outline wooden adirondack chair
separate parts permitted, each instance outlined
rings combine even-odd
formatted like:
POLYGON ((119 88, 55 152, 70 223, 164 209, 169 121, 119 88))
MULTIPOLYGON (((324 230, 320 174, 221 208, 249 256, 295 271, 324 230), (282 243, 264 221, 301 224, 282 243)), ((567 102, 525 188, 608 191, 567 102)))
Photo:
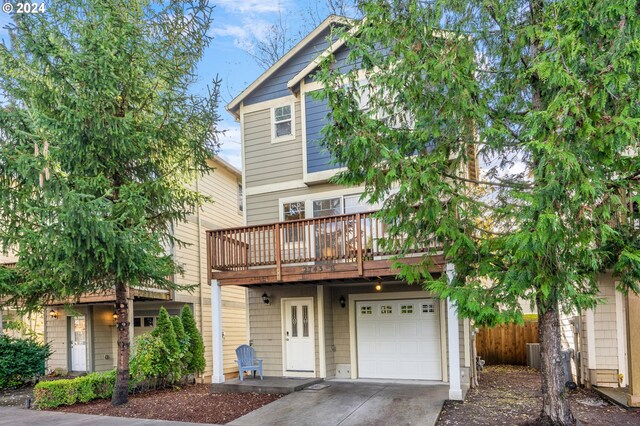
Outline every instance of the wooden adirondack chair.
POLYGON ((254 351, 253 347, 246 345, 240 345, 236 350, 237 360, 239 371, 239 377, 241 381, 243 380, 244 372, 248 371, 249 372, 253 371, 253 374, 255 378, 256 372, 258 372, 262 381, 263 377, 262 366, 263 359, 255 359, 254 355, 254 351))

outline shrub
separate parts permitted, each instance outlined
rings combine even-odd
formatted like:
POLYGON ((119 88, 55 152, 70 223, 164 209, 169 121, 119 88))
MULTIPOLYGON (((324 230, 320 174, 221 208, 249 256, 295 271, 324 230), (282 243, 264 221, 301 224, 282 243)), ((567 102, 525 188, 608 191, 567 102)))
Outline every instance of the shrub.
POLYGON ((163 380, 171 374, 176 368, 172 364, 170 354, 168 350, 160 337, 147 333, 140 336, 135 339, 135 352, 130 362, 131 374, 134 382, 142 385, 144 381, 149 385, 156 386, 158 381, 163 380))
POLYGON ((169 382, 173 382, 179 380, 181 376, 180 353, 180 348, 176 334, 171 320, 167 311, 164 307, 161 307, 159 313, 158 322, 156 328, 151 333, 152 335, 161 339, 168 352, 167 359, 169 363, 169 370, 165 377, 169 382))
POLYGON ((94 373, 72 379, 63 379, 38 383, 34 389, 35 402, 38 408, 53 408, 62 405, 72 405, 79 402, 83 403, 96 399, 105 399, 111 397, 115 384, 116 372, 114 371, 94 373))
POLYGON ((181 318, 178 316, 172 316, 170 319, 172 323, 176 335, 180 350, 180 359, 182 370, 182 374, 187 374, 187 367, 192 357, 190 350, 190 338, 185 332, 182 322, 181 318))
POLYGON ((51 354, 50 348, 48 344, 42 344, 31 338, 22 339, 14 338, 4 335, 0 335, 0 389, 20 386, 30 382, 37 381, 40 376, 44 374, 45 370, 45 363, 51 354))
POLYGON ((190 352, 192 357, 187 366, 187 373, 200 373, 204 372, 205 366, 204 345, 202 337, 197 327, 192 311, 188 305, 184 305, 181 312, 181 318, 185 332, 189 337, 190 352))

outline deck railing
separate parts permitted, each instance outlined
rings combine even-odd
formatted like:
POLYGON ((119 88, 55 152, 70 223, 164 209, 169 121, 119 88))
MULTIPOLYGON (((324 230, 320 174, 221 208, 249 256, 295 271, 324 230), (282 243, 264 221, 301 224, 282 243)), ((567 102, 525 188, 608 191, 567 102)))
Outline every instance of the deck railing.
MULTIPOLYGON (((228 271, 275 266, 278 270, 283 266, 296 264, 357 262, 360 269, 363 261, 399 254, 399 251, 387 247, 400 247, 404 242, 405 236, 393 236, 394 244, 387 244, 391 238, 388 232, 388 226, 372 212, 367 212, 285 222, 211 231, 207 231, 207 247, 211 270, 228 271)), ((424 247, 413 247, 408 253, 423 253, 435 246, 435 241, 424 247)))

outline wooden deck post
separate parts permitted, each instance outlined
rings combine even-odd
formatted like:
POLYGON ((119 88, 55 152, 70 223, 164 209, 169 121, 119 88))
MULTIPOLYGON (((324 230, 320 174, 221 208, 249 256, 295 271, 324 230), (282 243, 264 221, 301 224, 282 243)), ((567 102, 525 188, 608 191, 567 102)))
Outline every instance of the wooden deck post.
POLYGON ((275 228, 274 243, 276 267, 276 277, 277 281, 282 281, 282 271, 281 252, 280 229, 280 223, 276 223, 275 228))
POLYGON ((363 277, 363 260, 362 245, 361 222, 361 217, 360 213, 356 213, 356 235, 357 251, 357 255, 358 275, 363 277))

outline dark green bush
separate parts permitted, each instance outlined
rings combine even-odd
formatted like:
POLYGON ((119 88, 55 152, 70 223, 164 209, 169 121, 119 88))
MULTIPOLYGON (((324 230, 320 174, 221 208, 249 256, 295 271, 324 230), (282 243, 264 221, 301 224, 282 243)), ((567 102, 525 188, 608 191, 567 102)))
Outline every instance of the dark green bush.
POLYGON ((37 381, 39 377, 45 373, 45 363, 51 354, 51 352, 48 344, 42 344, 31 338, 23 339, 14 338, 4 335, 0 335, 0 389, 5 388, 17 387, 27 383, 37 381))
POLYGON ((190 342, 189 341, 191 358, 188 363, 187 368, 187 373, 203 373, 205 368, 204 343, 200 332, 197 327, 192 311, 188 305, 184 305, 181 312, 181 318, 185 333, 189 336, 190 342))
POLYGON ((94 373, 72 379, 65 379, 41 382, 36 385, 34 389, 35 402, 38 408, 53 408, 62 405, 72 405, 79 402, 83 403, 96 399, 105 399, 111 397, 115 383, 116 374, 115 370, 110 372, 94 373))
POLYGON ((192 355, 190 351, 190 338, 185 332, 180 316, 171 316, 171 321, 176 335, 180 350, 179 354, 180 358, 181 370, 181 375, 185 375, 188 374, 187 368, 192 358, 192 355))

